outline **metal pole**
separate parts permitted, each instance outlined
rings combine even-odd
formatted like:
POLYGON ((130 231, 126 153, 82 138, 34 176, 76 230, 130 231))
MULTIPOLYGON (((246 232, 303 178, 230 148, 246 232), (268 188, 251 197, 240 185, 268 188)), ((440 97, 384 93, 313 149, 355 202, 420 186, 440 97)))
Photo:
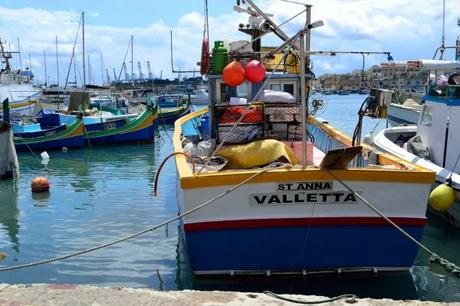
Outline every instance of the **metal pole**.
POLYGON ((83 51, 82 51, 83 69, 83 88, 86 88, 86 75, 85 58, 85 35, 84 18, 84 12, 82 12, 82 45, 83 51))
POLYGON ((46 52, 47 51, 43 50, 44 61, 45 77, 45 87, 47 87, 48 83, 47 69, 46 56, 46 52))
MULTIPOLYGON (((310 69, 310 55, 309 51, 311 50, 311 31, 309 28, 306 33, 306 40, 305 44, 306 52, 306 64, 310 69)), ((306 23, 307 29, 311 22, 311 11, 312 5, 306 5, 306 23)))
POLYGON ((443 57, 445 49, 445 0, 443 0, 443 9, 442 32, 441 46, 440 51, 440 60, 443 60, 443 57))
POLYGON ((101 84, 103 87, 104 83, 104 69, 103 56, 101 51, 100 55, 101 63, 101 84))
POLYGON ((29 71, 32 71, 32 68, 31 55, 32 54, 28 53, 29 61, 29 71))
POLYGON ((17 38, 18 49, 19 55, 20 68, 22 71, 22 59, 20 45, 20 40, 21 39, 17 38))
POLYGON ((58 49, 58 39, 56 35, 56 65, 57 81, 57 85, 59 88, 59 66, 58 49))
POLYGON ((134 69, 133 52, 133 35, 131 35, 131 78, 134 82, 134 69))
POLYGON ((301 107, 302 129, 302 166, 304 167, 306 166, 307 156, 306 152, 307 146, 307 117, 306 102, 305 79, 305 43, 303 30, 299 37, 300 41, 300 54, 301 76, 301 98, 300 96, 301 102, 301 107))

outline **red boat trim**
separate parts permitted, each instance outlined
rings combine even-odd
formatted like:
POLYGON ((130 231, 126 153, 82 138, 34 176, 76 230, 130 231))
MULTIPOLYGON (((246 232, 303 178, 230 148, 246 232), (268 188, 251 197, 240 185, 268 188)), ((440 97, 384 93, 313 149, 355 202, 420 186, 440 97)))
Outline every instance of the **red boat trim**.
MULTIPOLYGON (((276 219, 242 220, 232 220, 184 224, 184 230, 187 232, 191 232, 211 230, 230 229, 257 228, 272 227, 285 227, 308 226, 390 226, 390 224, 382 218, 378 217, 337 217, 329 218, 325 217, 323 218, 294 218, 276 219)), ((427 223, 426 218, 389 218, 399 226, 418 226, 422 227, 427 223)))

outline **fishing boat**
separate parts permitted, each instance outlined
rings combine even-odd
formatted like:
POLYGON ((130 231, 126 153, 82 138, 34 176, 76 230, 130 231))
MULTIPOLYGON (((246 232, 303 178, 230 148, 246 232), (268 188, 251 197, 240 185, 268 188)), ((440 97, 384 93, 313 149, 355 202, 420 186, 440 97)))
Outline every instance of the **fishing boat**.
POLYGON ((48 129, 20 132, 14 134, 14 143, 17 151, 54 150, 59 150, 63 148, 78 148, 84 146, 84 126, 82 118, 79 118, 71 124, 63 124, 59 126, 48 129))
POLYGON ((436 183, 433 187, 446 184, 451 188, 446 191, 449 199, 442 203, 430 200, 430 210, 435 214, 443 218, 456 227, 460 227, 460 179, 458 163, 460 149, 459 145, 460 139, 460 62, 438 61, 420 61, 420 66, 426 69, 437 70, 439 75, 441 71, 457 69, 459 72, 451 74, 448 78, 448 84, 440 83, 435 80, 429 82, 423 99, 424 103, 418 120, 418 124, 388 128, 383 130, 373 137, 366 137, 369 143, 373 145, 381 151, 388 152, 403 160, 408 161, 434 171, 436 175, 436 183))
MULTIPOLYGON (((255 41, 262 23, 284 40, 283 44, 265 55, 256 47, 246 60, 243 54, 229 53, 224 73, 204 69, 209 82, 209 107, 182 117, 175 122, 174 145, 178 184, 178 201, 188 256, 192 271, 197 275, 216 275, 297 273, 306 274, 311 272, 382 271, 407 270, 413 264, 418 248, 383 218, 387 217, 420 241, 426 220, 426 204, 434 173, 414 164, 377 151, 366 145, 359 146, 351 139, 328 123, 309 116, 306 101, 310 86, 304 68, 309 59, 304 47, 304 36, 309 40, 311 30, 322 22, 310 23, 311 6, 307 6, 307 26, 292 37, 288 36, 250 0, 245 0, 247 7, 237 7, 238 11, 244 11, 259 19, 259 23, 243 29, 255 41), (241 80, 241 62, 249 61, 246 67, 246 79, 250 77, 248 69, 252 59, 258 59, 274 72, 253 82, 241 80), (300 76, 287 66, 283 57, 290 53, 298 55, 300 76), (282 91, 268 91, 276 86, 282 91), (372 204, 373 210, 361 198, 372 204)), ((251 67, 258 67, 256 75, 261 74, 260 63, 253 63, 251 67)), ((202 60, 208 55, 204 50, 202 60)))
POLYGON ((190 113, 192 109, 192 105, 190 103, 186 103, 176 107, 164 107, 159 109, 159 113, 158 122, 161 124, 174 124, 175 121, 179 118, 185 115, 190 113))
POLYGON ((85 138, 86 142, 92 145, 95 144, 108 144, 134 142, 152 142, 154 138, 154 130, 156 122, 158 118, 158 107, 148 105, 144 111, 135 118, 123 118, 101 123, 85 124, 85 138))
MULTIPOLYGON (((19 52, 6 51, 2 42, 0 40, 0 56, 3 62, 3 68, 0 77, 0 101, 7 99, 9 99, 10 112, 15 113, 19 113, 23 115, 31 115, 34 108, 35 104, 40 98, 40 93, 32 87, 33 73, 27 68, 24 70, 17 69, 17 70, 12 69, 10 62, 12 55, 19 52)), ((0 116, 3 116, 3 110, 0 105, 0 116)))

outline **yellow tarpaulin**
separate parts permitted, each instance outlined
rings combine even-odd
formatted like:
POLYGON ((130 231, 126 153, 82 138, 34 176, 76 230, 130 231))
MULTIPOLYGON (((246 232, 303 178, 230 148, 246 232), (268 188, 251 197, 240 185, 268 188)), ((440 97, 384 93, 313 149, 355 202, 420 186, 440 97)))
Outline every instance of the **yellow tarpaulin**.
POLYGON ((229 160, 227 168, 248 168, 266 165, 272 162, 282 160, 280 161, 288 162, 293 165, 299 163, 293 151, 284 143, 273 139, 269 139, 265 140, 261 140, 242 145, 230 145, 216 154, 229 160))

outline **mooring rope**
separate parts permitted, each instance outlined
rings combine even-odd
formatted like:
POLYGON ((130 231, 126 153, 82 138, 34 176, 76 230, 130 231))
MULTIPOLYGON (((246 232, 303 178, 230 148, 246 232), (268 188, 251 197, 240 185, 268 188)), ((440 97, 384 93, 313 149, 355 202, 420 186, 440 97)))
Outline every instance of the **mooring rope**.
POLYGON ((346 303, 356 303, 358 298, 359 297, 353 294, 345 294, 330 298, 314 301, 307 301, 299 300, 285 297, 267 290, 263 292, 263 293, 274 298, 290 302, 299 304, 312 305, 326 303, 328 303, 339 300, 344 299, 346 303))
POLYGON ((450 262, 437 254, 413 237, 406 231, 399 226, 393 221, 386 216, 378 209, 374 206, 362 196, 356 192, 347 184, 339 178, 330 170, 322 167, 321 169, 327 172, 336 180, 341 184, 356 197, 360 199, 363 203, 403 234, 403 235, 414 243, 427 253, 430 257, 429 261, 432 263, 437 263, 443 267, 446 271, 459 278, 460 278, 460 267, 455 264, 450 262))
POLYGON ((208 206, 217 200, 227 195, 256 177, 261 174, 273 169, 274 168, 264 168, 245 179, 222 193, 199 205, 181 214, 166 220, 163 222, 153 226, 129 235, 113 241, 96 246, 84 249, 65 255, 47 259, 35 261, 29 263, 16 265, 12 266, 0 267, 0 272, 4 272, 14 270, 32 267, 58 261, 88 253, 114 245, 137 237, 167 225, 173 222, 205 207, 208 206))

